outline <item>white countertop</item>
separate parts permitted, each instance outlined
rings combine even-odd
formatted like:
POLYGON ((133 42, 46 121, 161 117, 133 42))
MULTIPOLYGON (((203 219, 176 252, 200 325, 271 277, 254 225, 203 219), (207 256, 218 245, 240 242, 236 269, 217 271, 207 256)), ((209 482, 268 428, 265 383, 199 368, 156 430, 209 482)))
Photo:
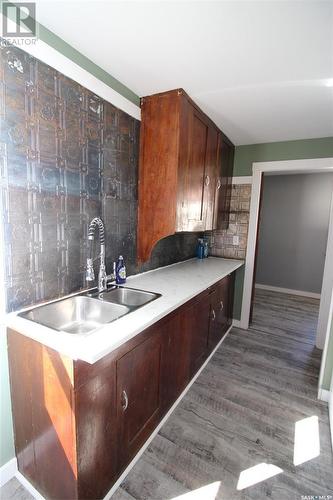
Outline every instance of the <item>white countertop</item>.
POLYGON ((80 359, 92 364, 111 352, 160 319, 221 279, 243 265, 243 261, 237 260, 210 257, 202 260, 193 259, 129 277, 125 286, 158 293, 162 296, 148 304, 88 334, 72 334, 57 331, 18 316, 18 312, 8 314, 6 318, 6 324, 13 329, 73 359, 80 359))

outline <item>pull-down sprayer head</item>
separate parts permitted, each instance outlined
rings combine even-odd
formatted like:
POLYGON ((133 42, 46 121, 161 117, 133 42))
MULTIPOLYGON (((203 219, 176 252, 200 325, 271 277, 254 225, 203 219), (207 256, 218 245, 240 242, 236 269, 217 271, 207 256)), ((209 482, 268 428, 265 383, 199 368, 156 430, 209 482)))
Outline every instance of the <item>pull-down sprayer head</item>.
MULTIPOLYGON (((97 227, 99 228, 100 246, 100 266, 98 278, 98 290, 101 291, 106 290, 107 278, 105 266, 105 231, 104 224, 101 218, 96 217, 91 220, 88 229, 88 240, 93 242, 96 228, 97 227)), ((92 249, 92 245, 90 243, 90 255, 87 260, 86 277, 86 281, 92 281, 95 279, 95 275, 93 267, 92 249)))

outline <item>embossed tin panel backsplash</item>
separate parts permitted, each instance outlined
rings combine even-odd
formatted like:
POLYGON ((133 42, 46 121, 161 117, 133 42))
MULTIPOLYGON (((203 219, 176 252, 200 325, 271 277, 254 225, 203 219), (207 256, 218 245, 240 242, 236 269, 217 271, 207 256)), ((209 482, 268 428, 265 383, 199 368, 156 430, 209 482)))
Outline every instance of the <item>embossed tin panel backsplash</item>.
POLYGON ((2 228, 5 248, 4 258, 7 311, 67 294, 86 287, 84 273, 87 250, 87 227, 91 218, 99 214, 105 221, 108 272, 112 271, 112 261, 121 253, 125 256, 128 274, 165 265, 194 256, 197 234, 177 235, 159 242, 150 261, 139 270, 136 265, 136 231, 139 122, 54 69, 16 48, 0 47, 1 77, 1 126, 0 139, 2 228))

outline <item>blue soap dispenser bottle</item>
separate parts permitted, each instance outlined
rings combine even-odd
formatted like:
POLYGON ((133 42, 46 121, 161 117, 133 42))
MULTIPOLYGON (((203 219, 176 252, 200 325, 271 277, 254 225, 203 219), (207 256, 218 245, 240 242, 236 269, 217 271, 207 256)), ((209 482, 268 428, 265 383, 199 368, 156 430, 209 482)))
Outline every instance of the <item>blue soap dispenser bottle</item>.
POLYGON ((198 238, 197 247, 197 258, 199 259, 203 259, 204 257, 204 242, 203 238, 198 238))
POLYGON ((126 269, 123 257, 121 254, 118 258, 116 265, 116 284, 124 284, 126 281, 126 269))

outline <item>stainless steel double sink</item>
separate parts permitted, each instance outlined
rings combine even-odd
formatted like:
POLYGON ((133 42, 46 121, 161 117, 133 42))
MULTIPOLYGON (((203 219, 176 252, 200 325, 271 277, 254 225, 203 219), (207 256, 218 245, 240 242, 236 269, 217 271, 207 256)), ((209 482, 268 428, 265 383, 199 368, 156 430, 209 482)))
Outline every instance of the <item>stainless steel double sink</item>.
POLYGON ((87 334, 108 323, 112 322, 121 317, 145 305, 161 296, 160 294, 129 288, 115 286, 100 293, 94 291, 77 295, 72 297, 48 304, 20 313, 20 316, 58 331, 66 332, 72 334, 87 334))

